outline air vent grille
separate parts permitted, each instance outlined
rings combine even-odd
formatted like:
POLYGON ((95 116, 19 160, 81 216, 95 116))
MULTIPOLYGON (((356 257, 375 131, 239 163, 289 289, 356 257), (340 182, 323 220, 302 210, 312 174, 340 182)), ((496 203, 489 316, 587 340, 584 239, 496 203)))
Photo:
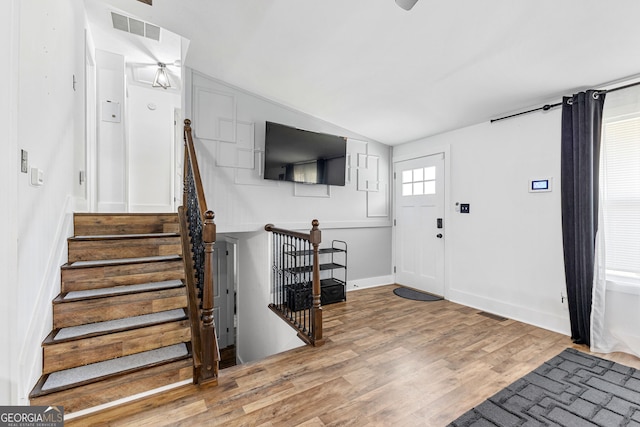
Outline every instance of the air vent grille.
POLYGON ((112 12, 111 14, 112 16, 112 20, 114 28, 119 30, 126 31, 128 32, 129 30, 128 18, 122 15, 117 14, 112 12))
POLYGON ((130 33, 138 35, 143 37, 145 36, 144 31, 144 22, 130 18, 129 19, 129 27, 130 33))
POLYGON ((146 37, 155 40, 159 41, 160 35, 160 27, 147 23, 145 23, 145 31, 146 37))
POLYGON ((113 27, 119 30, 124 31, 154 40, 159 41, 160 37, 160 27, 126 16, 111 11, 113 27))

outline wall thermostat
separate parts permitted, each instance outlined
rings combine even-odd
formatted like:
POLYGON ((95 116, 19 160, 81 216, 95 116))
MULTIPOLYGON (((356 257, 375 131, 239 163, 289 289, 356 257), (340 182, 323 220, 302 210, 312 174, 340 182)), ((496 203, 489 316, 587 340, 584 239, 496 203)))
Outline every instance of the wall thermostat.
POLYGON ((535 179, 529 180, 529 186, 528 191, 533 193, 540 192, 548 192, 552 191, 552 187, 553 179, 550 177, 546 178, 535 179))

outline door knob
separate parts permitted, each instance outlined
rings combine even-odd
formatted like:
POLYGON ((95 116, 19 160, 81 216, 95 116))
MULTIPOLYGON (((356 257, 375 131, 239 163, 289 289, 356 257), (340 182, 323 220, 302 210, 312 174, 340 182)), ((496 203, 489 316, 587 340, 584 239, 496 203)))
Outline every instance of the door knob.
POLYGON ((435 236, 438 238, 442 238, 443 236, 443 234, 439 233, 435 236))

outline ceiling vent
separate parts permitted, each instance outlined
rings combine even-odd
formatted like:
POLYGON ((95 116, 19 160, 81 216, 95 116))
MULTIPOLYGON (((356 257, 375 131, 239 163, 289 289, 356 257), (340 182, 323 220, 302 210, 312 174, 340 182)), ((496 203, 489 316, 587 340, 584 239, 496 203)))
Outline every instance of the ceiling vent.
POLYGON ((113 27, 116 29, 120 30, 158 41, 160 37, 160 27, 126 16, 111 12, 113 27))

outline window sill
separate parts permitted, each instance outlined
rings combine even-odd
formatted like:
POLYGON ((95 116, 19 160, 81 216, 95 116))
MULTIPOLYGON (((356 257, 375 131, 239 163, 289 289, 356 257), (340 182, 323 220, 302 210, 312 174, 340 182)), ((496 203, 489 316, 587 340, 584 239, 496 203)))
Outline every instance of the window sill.
POLYGON ((626 277, 614 276, 607 276, 607 290, 617 292, 635 295, 640 295, 640 279, 626 277))

